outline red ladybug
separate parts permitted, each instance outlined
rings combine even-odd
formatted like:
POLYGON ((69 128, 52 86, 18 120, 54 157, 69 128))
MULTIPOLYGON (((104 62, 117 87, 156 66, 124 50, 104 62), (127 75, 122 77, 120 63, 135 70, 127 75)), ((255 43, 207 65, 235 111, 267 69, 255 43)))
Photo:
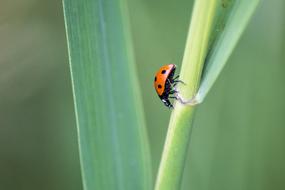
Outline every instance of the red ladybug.
POLYGON ((175 88, 175 87, 178 82, 183 82, 177 79, 179 76, 174 77, 174 75, 176 69, 176 65, 172 64, 168 64, 170 65, 165 65, 160 68, 156 74, 154 80, 154 86, 157 93, 159 97, 164 104, 166 106, 169 108, 173 108, 173 106, 171 102, 170 103, 169 98, 172 98, 177 99, 177 97, 175 95, 178 93, 175 88), (170 95, 174 95, 174 96, 170 96, 170 95))

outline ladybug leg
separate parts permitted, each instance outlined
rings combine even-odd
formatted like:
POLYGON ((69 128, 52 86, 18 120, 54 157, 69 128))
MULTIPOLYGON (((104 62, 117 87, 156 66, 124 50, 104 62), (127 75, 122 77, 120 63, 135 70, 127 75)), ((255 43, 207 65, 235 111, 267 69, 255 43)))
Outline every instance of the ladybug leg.
POLYGON ((172 85, 174 87, 176 87, 178 83, 181 83, 185 85, 187 84, 182 81, 177 79, 175 80, 173 80, 172 85))
POLYGON ((178 97, 176 96, 169 96, 168 98, 174 99, 178 100, 178 97))
POLYGON ((174 89, 170 91, 169 90, 169 94, 175 94, 179 92, 175 89, 174 89))
POLYGON ((172 79, 174 85, 176 85, 178 83, 187 84, 182 81, 178 79, 180 75, 178 75, 172 79))
POLYGON ((175 80, 179 78, 179 75, 177 75, 177 76, 172 79, 175 80))
POLYGON ((171 86, 171 88, 174 88, 175 91, 175 86, 176 86, 178 82, 176 81, 167 79, 168 82, 171 86))
POLYGON ((174 80, 173 81, 173 85, 175 86, 179 83, 181 83, 185 85, 186 85, 186 83, 180 80, 176 79, 174 80))
POLYGON ((177 87, 176 86, 179 82, 174 81, 173 83, 173 87, 177 87))

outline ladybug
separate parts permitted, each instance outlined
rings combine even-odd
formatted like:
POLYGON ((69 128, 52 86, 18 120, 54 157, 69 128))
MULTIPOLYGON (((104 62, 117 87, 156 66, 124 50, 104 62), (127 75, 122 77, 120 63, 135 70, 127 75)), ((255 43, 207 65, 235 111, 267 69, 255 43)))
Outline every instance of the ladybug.
POLYGON ((177 99, 176 93, 177 95, 178 91, 176 91, 175 86, 180 82, 184 83, 176 78, 180 77, 178 76, 174 77, 176 66, 175 64, 169 64, 161 67, 157 72, 154 79, 154 87, 159 97, 164 104, 166 106, 169 108, 173 108, 173 106, 171 102, 170 103, 169 98, 177 99), (170 96, 170 95, 174 95, 175 96, 170 96))

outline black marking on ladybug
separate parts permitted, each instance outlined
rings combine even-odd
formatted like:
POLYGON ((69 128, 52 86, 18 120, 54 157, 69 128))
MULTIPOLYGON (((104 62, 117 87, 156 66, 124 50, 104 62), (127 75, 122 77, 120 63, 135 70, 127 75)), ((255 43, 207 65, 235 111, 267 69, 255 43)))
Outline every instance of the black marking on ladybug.
POLYGON ((154 81, 157 81, 157 77, 155 77, 154 81))
POLYGON ((161 74, 165 74, 166 72, 166 70, 162 70, 161 74))
POLYGON ((162 88, 162 87, 159 83, 158 88, 162 88))

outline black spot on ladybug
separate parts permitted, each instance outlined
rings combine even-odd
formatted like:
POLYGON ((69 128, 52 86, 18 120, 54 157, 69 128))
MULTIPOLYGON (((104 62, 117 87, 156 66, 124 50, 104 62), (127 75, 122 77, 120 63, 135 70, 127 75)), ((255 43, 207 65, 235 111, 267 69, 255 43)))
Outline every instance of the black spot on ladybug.
POLYGON ((165 74, 166 72, 166 70, 162 70, 161 73, 161 74, 165 74))
POLYGON ((157 81, 157 77, 155 77, 154 81, 157 81))
POLYGON ((159 83, 158 88, 162 88, 162 87, 159 83))

